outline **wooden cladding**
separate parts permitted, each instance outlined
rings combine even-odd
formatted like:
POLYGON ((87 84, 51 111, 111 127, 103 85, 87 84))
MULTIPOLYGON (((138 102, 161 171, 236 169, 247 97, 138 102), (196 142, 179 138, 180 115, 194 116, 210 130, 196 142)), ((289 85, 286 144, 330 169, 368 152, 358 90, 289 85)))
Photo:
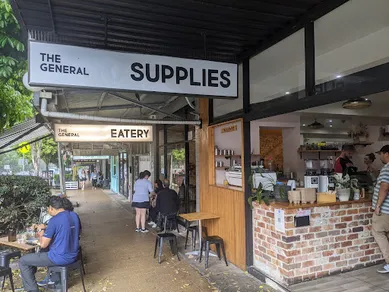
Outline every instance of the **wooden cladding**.
MULTIPOLYGON (((214 131, 213 127, 208 127, 208 99, 200 99, 200 113, 203 123, 202 129, 199 130, 199 141, 200 165, 198 166, 200 178, 200 211, 212 213, 220 216, 220 219, 205 220, 203 225, 208 227, 209 235, 217 235, 223 238, 225 242, 227 255, 228 260, 245 271, 246 267, 246 251, 245 208, 245 201, 243 191, 235 190, 220 186, 215 186, 214 143, 214 131)), ((235 122, 242 122, 240 119, 235 122)), ((231 121, 225 124, 231 124, 231 121)))

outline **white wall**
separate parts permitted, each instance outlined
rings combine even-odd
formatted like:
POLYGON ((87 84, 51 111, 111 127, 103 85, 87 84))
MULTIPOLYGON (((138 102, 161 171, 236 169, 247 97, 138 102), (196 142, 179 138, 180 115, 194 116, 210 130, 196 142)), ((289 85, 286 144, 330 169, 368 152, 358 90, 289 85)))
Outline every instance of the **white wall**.
POLYGON ((251 146, 252 152, 256 154, 260 153, 260 128, 281 128, 283 133, 283 150, 284 168, 285 172, 288 171, 294 171, 300 179, 304 174, 304 164, 299 155, 297 151, 300 146, 300 116, 297 114, 286 114, 269 118, 253 121, 251 123, 251 146))
POLYGON ((236 99, 214 99, 214 117, 218 117, 235 111, 240 110, 243 108, 243 68, 241 63, 238 67, 238 98, 236 99))

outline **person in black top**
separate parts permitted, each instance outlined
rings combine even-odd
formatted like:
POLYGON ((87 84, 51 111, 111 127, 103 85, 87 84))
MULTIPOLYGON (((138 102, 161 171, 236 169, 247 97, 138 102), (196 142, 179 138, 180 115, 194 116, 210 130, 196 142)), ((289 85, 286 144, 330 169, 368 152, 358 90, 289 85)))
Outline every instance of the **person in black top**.
POLYGON ((156 202, 159 191, 163 190, 163 185, 161 180, 160 179, 156 179, 154 184, 155 190, 155 194, 156 192, 157 196, 152 197, 151 200, 152 200, 151 205, 149 209, 149 213, 150 221, 148 224, 153 228, 157 227, 157 223, 156 225, 158 214, 158 210, 156 207, 156 202))
POLYGON ((156 207, 159 213, 158 227, 159 226, 162 230, 163 220, 162 220, 164 216, 168 216, 168 217, 176 215, 179 209, 179 203, 180 201, 177 192, 172 189, 169 188, 170 184, 169 180, 168 179, 164 179, 163 184, 164 189, 160 191, 157 196, 156 207))

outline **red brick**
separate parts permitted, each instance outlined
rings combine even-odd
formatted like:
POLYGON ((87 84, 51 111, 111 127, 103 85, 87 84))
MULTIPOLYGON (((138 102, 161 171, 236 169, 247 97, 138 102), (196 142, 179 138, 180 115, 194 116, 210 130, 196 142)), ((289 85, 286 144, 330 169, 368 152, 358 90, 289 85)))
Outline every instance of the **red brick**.
POLYGON ((325 251, 322 253, 323 257, 328 257, 333 255, 334 254, 334 250, 327 250, 329 251, 325 251))
POLYGON ((320 233, 316 233, 316 238, 322 238, 328 236, 328 232, 318 232, 320 233))
POLYGON ((337 249, 336 252, 337 255, 340 255, 345 253, 347 251, 344 249, 337 249))
POLYGON ((287 250, 286 249, 285 254, 287 257, 291 257, 296 256, 301 254, 301 250, 287 250))
POLYGON ((328 232, 329 236, 336 236, 340 234, 340 230, 332 230, 334 231, 330 231, 328 232))
POLYGON ((354 253, 351 255, 355 258, 361 257, 364 256, 364 251, 359 251, 354 253))
POLYGON ((315 265, 315 261, 305 261, 307 262, 303 262, 302 265, 303 268, 307 267, 311 267, 315 265))
POLYGON ((274 213, 272 212, 266 212, 266 216, 270 218, 274 218, 274 213))
POLYGON ((264 228, 266 226, 265 223, 257 221, 256 224, 259 228, 260 227, 264 228))
POLYGON ((308 233, 309 229, 307 228, 297 228, 296 227, 295 232, 296 235, 308 233))
POLYGON ((341 261, 336 263, 336 267, 342 267, 347 265, 347 261, 341 261))
POLYGON ((361 257, 360 260, 360 262, 368 262, 370 260, 370 256, 364 256, 366 257, 361 257))
POLYGON ((379 247, 377 243, 375 242, 376 243, 371 243, 369 246, 369 248, 375 248, 379 247))
POLYGON ((291 257, 286 257, 279 254, 277 254, 277 259, 284 263, 289 264, 293 261, 293 258, 291 257))
POLYGON ((348 266, 351 266, 357 264, 359 261, 359 259, 352 259, 348 261, 348 266))
POLYGON ((301 268, 301 263, 297 263, 293 264, 283 264, 283 268, 287 271, 293 270, 296 269, 301 268))
POLYGON ((373 214, 365 214, 365 218, 368 219, 372 218, 373 216, 373 214))
POLYGON ((271 236, 275 239, 280 240, 281 239, 281 235, 274 232, 270 233, 273 234, 271 236))
POLYGON ((366 257, 368 255, 371 255, 375 253, 375 250, 373 249, 369 249, 371 250, 366 250, 365 253, 366 257))
POLYGON ((335 264, 336 263, 333 263, 329 264, 324 264, 323 266, 323 270, 330 270, 336 267, 335 264))
POLYGON ((368 213, 369 212, 369 208, 360 208, 359 211, 360 215, 362 213, 368 213))
POLYGON ((359 250, 358 246, 351 246, 353 247, 348 247, 347 251, 348 249, 348 252, 355 252, 359 250))
POLYGON ((332 237, 327 237, 322 239, 322 243, 325 244, 333 243, 335 242, 335 238, 331 236, 332 237))
POLYGON ((317 226, 313 227, 310 227, 309 232, 313 233, 316 232, 320 232, 322 230, 321 226, 317 226))
POLYGON ((335 216, 341 216, 346 215, 346 210, 340 210, 335 212, 335 216))
POLYGON ((329 245, 329 249, 335 249, 340 247, 341 245, 340 241, 339 243, 334 243, 329 245))
POLYGON ((307 254, 304 254, 294 257, 294 262, 304 262, 308 260, 310 256, 307 254))
POLYGON ((294 246, 293 245, 292 243, 286 243, 279 241, 277 242, 277 246, 282 248, 285 249, 290 249, 294 246))
POLYGON ((294 220, 294 216, 285 216, 285 222, 293 222, 294 220))
POLYGON ((310 218, 313 219, 322 217, 321 216, 321 214, 319 213, 315 213, 317 214, 311 214, 310 218))
POLYGON ((308 242, 306 241, 302 241, 304 242, 296 242, 295 244, 295 248, 300 249, 300 248, 304 248, 308 246, 308 242))
POLYGON ((353 246, 352 245, 352 241, 344 241, 346 242, 342 242, 341 245, 343 247, 353 246))
POLYGON ((305 240, 309 240, 314 238, 316 236, 314 234, 311 233, 303 235, 303 239, 305 240))
POLYGON ((328 221, 330 224, 333 224, 341 222, 340 221, 340 217, 332 217, 334 218, 329 218, 328 221))
POLYGON ((369 244, 366 244, 362 245, 358 248, 360 248, 360 250, 365 250, 369 249, 369 244))
POLYGON ((358 232, 362 232, 363 231, 363 227, 361 226, 362 227, 357 227, 353 228, 353 232, 355 233, 358 232))
POLYGON ((366 226, 371 224, 370 220, 362 220, 357 223, 361 226, 366 226))
POLYGON ((359 223, 356 221, 352 222, 351 221, 348 225, 348 228, 356 227, 359 226, 359 223))
POLYGON ((338 205, 333 205, 335 206, 330 206, 330 210, 337 210, 341 207, 338 205))
POLYGON ((335 224, 335 228, 338 229, 342 229, 347 227, 347 223, 337 223, 339 224, 335 224))
POLYGON ((365 215, 364 214, 361 214, 353 216, 353 220, 357 220, 355 221, 359 220, 363 220, 365 217, 365 215))
POLYGON ((278 257, 277 256, 274 251, 270 250, 266 250, 268 251, 266 253, 274 258, 278 257))
POLYGON ((349 209, 351 210, 347 210, 347 215, 358 214, 358 209, 349 209))
POLYGON ((328 250, 328 245, 320 245, 322 246, 318 246, 316 247, 316 251, 324 251, 328 250))
POLYGON ((317 272, 319 272, 323 270, 323 267, 321 266, 314 266, 316 267, 311 267, 310 269, 310 273, 317 272))
POLYGON ((376 254, 378 255, 372 255, 371 257, 371 261, 378 260, 378 259, 382 259, 382 255, 380 254, 376 254))
POLYGON ((300 241, 300 235, 298 236, 292 236, 288 237, 286 236, 282 236, 282 241, 288 243, 299 241, 300 241))
POLYGON ((351 240, 358 239, 359 235, 357 234, 351 234, 346 238, 349 240, 351 240))
POLYGON ((329 262, 336 262, 340 260, 340 256, 333 256, 329 258, 329 262))
POLYGON ((310 248, 306 248, 302 249, 302 254, 309 254, 314 252, 315 250, 315 248, 313 247, 308 247, 310 248))
POLYGON ((351 222, 352 220, 352 216, 345 216, 341 218, 341 222, 351 222))
POLYGON ((321 272, 317 272, 317 278, 319 278, 324 277, 329 275, 329 271, 323 271, 321 272))
POLYGON ((336 242, 339 242, 344 241, 348 238, 346 236, 342 235, 341 236, 337 236, 335 239, 336 242))

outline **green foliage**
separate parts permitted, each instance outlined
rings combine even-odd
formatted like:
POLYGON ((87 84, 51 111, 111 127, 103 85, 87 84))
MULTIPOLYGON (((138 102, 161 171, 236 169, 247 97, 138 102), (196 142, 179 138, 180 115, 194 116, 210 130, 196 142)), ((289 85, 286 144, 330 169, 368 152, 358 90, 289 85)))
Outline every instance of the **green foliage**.
POLYGON ((23 40, 20 27, 13 13, 10 5, 7 0, 0 0, 0 88, 0 132, 7 128, 11 127, 15 124, 33 116, 34 112, 31 100, 33 95, 23 86, 22 78, 27 70, 27 66, 25 46, 23 40))
POLYGON ((65 181, 72 181, 73 179, 73 174, 65 174, 65 181))
POLYGON ((179 161, 184 161, 185 157, 185 149, 183 148, 179 149, 176 149, 172 150, 172 155, 174 159, 174 160, 179 161))
POLYGON ((269 193, 265 191, 264 191, 262 183, 259 183, 259 185, 257 189, 254 189, 254 185, 253 180, 254 173, 253 171, 249 178, 249 187, 252 191, 252 193, 250 197, 248 198, 248 202, 252 210, 253 206, 253 202, 257 202, 259 204, 264 203, 267 205, 271 204, 270 203, 270 200, 269 193))
POLYGON ((21 230, 33 223, 37 223, 39 218, 41 208, 47 205, 48 200, 51 195, 50 189, 48 183, 43 179, 38 177, 20 176, 0 176, 0 235, 11 229, 16 230, 21 230))
POLYGON ((49 163, 51 163, 56 164, 58 160, 58 149, 57 144, 52 137, 49 137, 42 140, 40 156, 40 158, 46 163, 47 167, 49 163))

